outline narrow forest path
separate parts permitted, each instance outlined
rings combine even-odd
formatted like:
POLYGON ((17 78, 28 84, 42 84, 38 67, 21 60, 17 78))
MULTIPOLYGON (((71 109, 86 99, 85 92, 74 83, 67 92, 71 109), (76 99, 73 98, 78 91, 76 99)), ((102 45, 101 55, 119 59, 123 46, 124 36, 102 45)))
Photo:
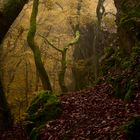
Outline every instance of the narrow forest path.
MULTIPOLYGON (((67 94, 60 97, 62 107, 62 111, 63 111, 59 118, 53 121, 51 121, 46 124, 44 129, 42 129, 41 134, 41 140, 126 140, 126 139, 123 133, 120 133, 119 129, 122 125, 128 121, 129 117, 133 116, 135 114, 140 114, 140 94, 138 94, 132 103, 126 103, 120 100, 121 99, 116 99, 112 97, 112 88, 107 84, 102 84, 95 87, 95 88, 83 90, 67 94)), ((22 131, 22 129, 18 127, 14 127, 16 128, 13 128, 1 137, 0 136, 0 140, 26 140, 26 137, 22 131)))

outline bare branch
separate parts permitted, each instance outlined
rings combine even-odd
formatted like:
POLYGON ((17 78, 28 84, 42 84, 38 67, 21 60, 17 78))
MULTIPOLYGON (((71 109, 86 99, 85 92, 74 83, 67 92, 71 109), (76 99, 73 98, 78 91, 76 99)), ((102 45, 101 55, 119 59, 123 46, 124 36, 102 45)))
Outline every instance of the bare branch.
POLYGON ((51 47, 60 52, 62 52, 62 50, 58 48, 53 44, 44 36, 40 34, 38 35, 43 38, 44 38, 44 41, 48 43, 51 47))
POLYGON ((62 12, 64 9, 58 2, 55 2, 56 5, 61 8, 62 12))

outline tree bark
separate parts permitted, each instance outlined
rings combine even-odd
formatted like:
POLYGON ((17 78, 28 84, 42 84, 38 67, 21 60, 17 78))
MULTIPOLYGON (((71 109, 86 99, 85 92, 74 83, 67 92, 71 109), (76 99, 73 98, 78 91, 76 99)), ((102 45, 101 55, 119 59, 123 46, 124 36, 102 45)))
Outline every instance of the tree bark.
POLYGON ((7 0, 7 1, 4 5, 2 9, 0 11, 0 45, 2 41, 5 36, 5 35, 16 18, 19 14, 23 8, 23 7, 27 1, 28 0, 7 0))
POLYGON ((42 36, 48 44, 53 48, 60 53, 61 53, 61 70, 60 70, 58 75, 59 83, 60 87, 62 92, 64 93, 68 91, 67 87, 65 83, 65 77, 67 66, 67 60, 66 58, 67 54, 67 50, 68 50, 70 46, 75 45, 77 42, 78 44, 78 42, 80 38, 80 32, 78 31, 76 31, 75 36, 75 38, 73 39, 65 45, 63 49, 60 49, 58 48, 54 45, 47 39, 43 36, 41 34, 41 38, 42 36))
POLYGON ((93 44, 93 48, 94 56, 93 54, 94 60, 94 77, 95 81, 97 81, 99 72, 99 61, 98 58, 99 60, 98 55, 97 49, 98 45, 98 42, 97 42, 99 39, 99 35, 100 29, 98 28, 100 28, 98 23, 98 26, 95 22, 94 27, 94 35, 93 44))
POLYGON ((124 53, 125 55, 126 53, 129 57, 129 55, 131 52, 132 47, 136 45, 135 44, 136 42, 134 33, 135 31, 134 32, 129 30, 128 29, 123 27, 122 25, 121 27, 121 22, 124 17, 128 17, 127 16, 130 18, 126 19, 129 21, 131 17, 128 16, 131 10, 134 10, 135 7, 140 4, 140 1, 138 0, 114 0, 114 4, 115 4, 117 10, 116 19, 116 23, 118 27, 117 31, 118 33, 119 39, 119 43, 120 47, 124 53))
POLYGON ((98 2, 96 10, 97 20, 99 28, 101 28, 102 19, 105 12, 105 9, 104 4, 105 0, 98 0, 98 2))
POLYGON ((31 13, 30 23, 30 27, 27 37, 27 41, 32 51, 33 51, 34 57, 35 62, 36 66, 37 69, 42 83, 42 85, 45 91, 46 90, 52 91, 52 89, 49 78, 44 66, 42 61, 41 58, 41 53, 39 49, 39 48, 34 39, 35 38, 36 28, 36 19, 38 12, 38 10, 39 0, 34 0, 33 2, 32 15, 31 13))
MULTIPOLYGON (((19 14, 23 7, 27 1, 28 0, 7 0, 3 6, 0 10, 0 44, 1 44, 4 38, 10 27, 16 18, 19 14)), ((2 82, 2 75, 0 75, 0 131, 3 131, 9 128, 12 124, 12 118, 11 114, 6 98, 2 82)))
POLYGON ((39 74, 37 68, 36 70, 35 77, 36 75, 35 80, 35 91, 38 91, 39 87, 39 74))
POLYGON ((65 75, 67 67, 66 65, 67 63, 66 57, 67 49, 64 48, 62 52, 61 53, 62 57, 61 55, 62 59, 61 57, 61 69, 58 75, 59 83, 60 87, 62 92, 64 93, 68 91, 67 87, 65 83, 65 75))
POLYGON ((0 78, 0 131, 3 131, 7 129, 11 126, 12 126, 12 122, 13 124, 12 119, 12 118, 10 110, 6 99, 5 94, 3 88, 2 81, 0 78))

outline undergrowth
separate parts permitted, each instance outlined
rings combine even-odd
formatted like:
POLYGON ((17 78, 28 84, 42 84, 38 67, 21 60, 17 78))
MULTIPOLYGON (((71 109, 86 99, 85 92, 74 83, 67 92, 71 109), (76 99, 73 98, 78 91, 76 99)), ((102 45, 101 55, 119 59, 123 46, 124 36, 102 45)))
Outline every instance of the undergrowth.
POLYGON ((115 49, 111 48, 107 48, 103 59, 100 65, 100 75, 104 77, 105 77, 105 81, 112 85, 114 92, 114 96, 118 98, 120 98, 126 101, 130 101, 133 99, 134 93, 137 90, 139 90, 140 84, 140 47, 139 45, 132 48, 132 51, 129 57, 124 55, 119 48, 115 49))
POLYGON ((57 118, 61 112, 60 102, 58 98, 52 93, 47 91, 43 91, 39 93, 38 94, 33 100, 31 103, 31 104, 27 110, 25 119, 23 123, 25 129, 31 140, 39 140, 39 132, 44 126, 47 121, 53 120, 57 118))

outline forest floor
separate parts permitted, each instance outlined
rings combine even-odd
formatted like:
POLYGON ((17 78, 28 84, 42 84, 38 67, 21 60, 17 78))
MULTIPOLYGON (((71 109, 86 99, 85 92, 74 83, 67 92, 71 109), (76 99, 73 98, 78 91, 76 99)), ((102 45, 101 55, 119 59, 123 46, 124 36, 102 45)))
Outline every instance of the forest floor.
MULTIPOLYGON (((83 90, 67 94, 60 97, 62 108, 62 113, 58 119, 51 121, 50 121, 46 124, 45 128, 41 130, 41 140, 126 140, 126 138, 124 134, 121 130, 121 126, 126 123, 129 119, 131 117, 135 114, 140 114, 140 93, 137 93, 135 98, 132 103, 131 101, 130 103, 122 101, 123 100, 113 98, 112 95, 112 89, 110 85, 104 83, 104 84, 99 85, 94 88, 83 90)), ((27 139, 21 127, 17 125, 9 130, 9 131, 0 136, 0 140, 27 140, 27 139)))

